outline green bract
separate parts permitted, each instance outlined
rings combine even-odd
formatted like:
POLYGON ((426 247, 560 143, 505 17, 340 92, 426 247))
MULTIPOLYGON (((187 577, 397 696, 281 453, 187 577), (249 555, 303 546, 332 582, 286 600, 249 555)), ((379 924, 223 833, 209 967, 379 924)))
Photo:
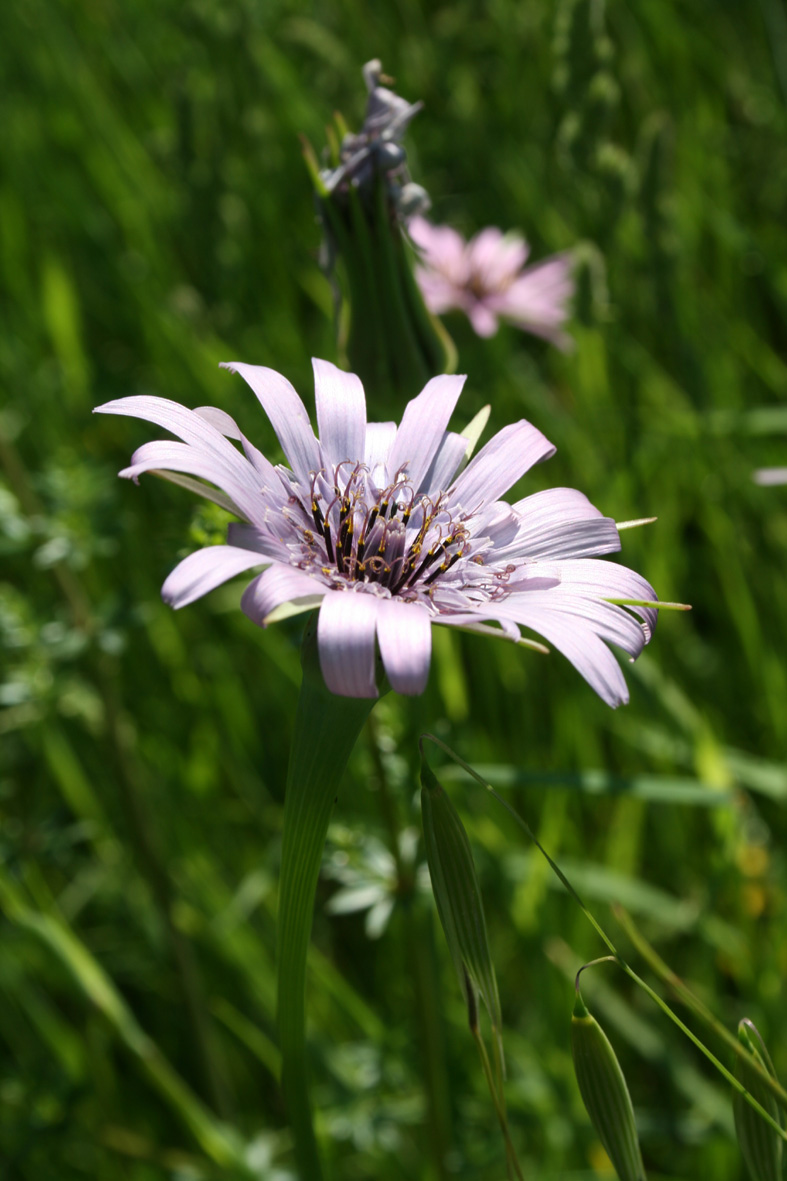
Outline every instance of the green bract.
POLYGON ((644 1181, 645 1173, 640 1152, 632 1104, 625 1078, 611 1044, 600 1026, 584 1005, 581 995, 577 992, 572 1021, 572 1050, 577 1080, 582 1098, 593 1125, 621 1181, 644 1181))
MULTIPOLYGON (((733 1108, 736 1133, 745 1162, 754 1181, 780 1181, 782 1174, 782 1140, 778 1135, 751 1106, 742 1094, 735 1092, 733 1102, 733 1108)), ((736 1057, 735 1076, 776 1122, 781 1123, 779 1106, 773 1094, 759 1077, 757 1071, 741 1057, 736 1057)), ((775 1072, 758 1031, 750 1020, 744 1019, 739 1023, 738 1036, 741 1043, 749 1052, 756 1063, 775 1078, 775 1072)))
POLYGON ((477 997, 481 997, 487 1010, 502 1059, 501 1016, 497 983, 489 947, 482 900, 469 842, 460 818, 446 793, 422 757, 421 768, 421 798, 427 859, 437 908, 463 993, 467 1001, 471 1027, 476 1028, 477 997))

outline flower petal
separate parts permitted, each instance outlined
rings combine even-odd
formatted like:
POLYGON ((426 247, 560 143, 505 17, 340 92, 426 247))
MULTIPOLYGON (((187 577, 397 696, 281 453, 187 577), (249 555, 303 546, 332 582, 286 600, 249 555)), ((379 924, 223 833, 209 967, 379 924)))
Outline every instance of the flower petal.
POLYGON ((246 437, 241 431, 234 419, 224 411, 215 407, 205 406, 196 408, 195 413, 212 425, 227 438, 241 442, 247 458, 262 476, 267 484, 271 483, 274 477, 274 467, 267 459, 246 437))
POLYGON ((274 563, 248 585, 241 599, 241 609, 258 626, 264 627, 268 618, 282 603, 314 597, 316 602, 328 589, 317 579, 294 567, 280 563, 274 563))
POLYGON ((377 636, 386 673, 392 687, 397 692, 408 695, 417 695, 423 692, 427 684, 431 655, 431 617, 426 608, 419 603, 409 603, 392 599, 381 599, 378 604, 377 625, 377 636))
POLYGON ((311 473, 320 468, 319 450, 305 406, 290 382, 279 373, 267 367, 251 365, 239 362, 225 362, 219 366, 235 373, 240 374, 253 390, 271 422, 287 459, 294 473, 305 484, 309 483, 311 473))
POLYGON ((475 301, 467 307, 467 314, 473 328, 477 335, 485 339, 494 336, 498 330, 498 319, 494 311, 484 301, 475 301))
POLYGON ((568 305, 573 293, 572 262, 568 256, 554 256, 524 271, 507 289, 494 299, 493 304, 496 311, 517 326, 541 336, 564 349, 570 346, 570 338, 560 330, 569 315, 568 305))
POLYGON ((380 599, 370 593, 346 591, 328 591, 323 599, 319 614, 317 635, 321 668, 328 689, 337 695, 360 698, 374 698, 378 696, 375 675, 375 633, 380 599))
POLYGON ((329 362, 312 358, 315 382, 315 394, 319 439, 325 455, 334 466, 348 459, 354 463, 363 459, 366 436, 366 407, 364 391, 361 381, 356 375, 341 370, 329 362))
POLYGON ((230 458, 239 455, 237 451, 216 427, 207 421, 203 415, 168 399, 146 395, 137 395, 111 401, 95 408, 94 413, 114 414, 139 418, 159 425, 187 443, 208 452, 230 458))
POLYGON ((524 264, 529 254, 529 247, 520 235, 511 233, 505 235, 496 227, 487 227, 469 242, 467 252, 470 268, 477 275, 487 291, 491 292, 508 286, 514 277, 524 264))
MULTIPOLYGON (((629 698, 627 686, 616 657, 597 634, 594 625, 581 614, 567 614, 544 604, 541 591, 517 596, 519 603, 514 603, 515 596, 495 608, 500 614, 507 613, 516 622, 535 631, 556 648, 561 651, 604 701, 614 708, 627 702, 629 698)), ((557 596, 558 590, 544 593, 557 596)))
POLYGON ((164 582, 161 593, 164 600, 172 607, 178 609, 194 601, 240 573, 255 566, 264 565, 269 561, 264 555, 226 545, 216 545, 201 549, 189 555, 176 566, 164 582))
POLYGON ((389 476, 392 480, 401 468, 405 467, 414 489, 418 490, 443 439, 446 428, 467 377, 454 375, 442 375, 430 380, 419 395, 407 404, 389 456, 388 466, 389 476))
POLYGON ((521 420, 502 429, 483 447, 461 474, 455 486, 455 498, 469 511, 496 500, 535 464, 544 460, 554 454, 556 449, 542 433, 525 420, 521 420))
POLYGON ((532 495, 512 506, 519 520, 516 536, 507 544, 496 547, 494 557, 500 561, 510 558, 551 559, 574 559, 620 551, 620 537, 614 521, 603 516, 582 493, 572 489, 549 489, 532 495))
POLYGON ((211 425, 228 439, 240 441, 242 437, 242 432, 231 415, 219 408, 211 406, 196 407, 194 412, 211 425))
POLYGON ((240 522, 230 522, 227 531, 227 543, 235 548, 247 550, 264 554, 270 561, 290 565, 291 550, 287 542, 275 533, 271 533, 265 525, 259 527, 240 522))
POLYGON ((466 255, 467 247, 465 241, 458 232, 449 227, 433 225, 423 218, 415 217, 408 222, 408 232, 413 242, 417 247, 426 266, 447 276, 451 283, 460 285, 466 282, 469 273, 466 255))
POLYGON ((447 431, 422 482, 422 487, 425 493, 433 492, 437 493, 448 489, 454 476, 468 449, 468 440, 463 435, 447 431))
POLYGON ((242 455, 232 447, 230 456, 217 455, 183 443, 164 440, 157 440, 142 445, 132 456, 130 466, 120 471, 120 477, 137 480, 140 474, 153 470, 165 470, 190 474, 209 481, 223 490, 230 498, 241 514, 251 521, 263 519, 266 509, 264 493, 260 477, 242 455))
MULTIPOLYGON (((649 582, 640 575, 628 568, 617 563, 590 559, 564 561, 560 563, 561 579, 564 586, 582 594, 606 598, 628 598, 654 601, 659 597, 649 582)), ((654 608, 641 608, 632 606, 626 609, 641 617, 644 622, 646 631, 646 641, 650 640, 658 620, 658 611, 654 608)))
MULTIPOLYGON (((388 459, 397 431, 396 423, 392 422, 374 423, 367 423, 364 451, 364 459, 376 482, 375 470, 380 467, 387 469, 388 459)), ((387 483, 387 476, 383 476, 382 480, 387 483)))

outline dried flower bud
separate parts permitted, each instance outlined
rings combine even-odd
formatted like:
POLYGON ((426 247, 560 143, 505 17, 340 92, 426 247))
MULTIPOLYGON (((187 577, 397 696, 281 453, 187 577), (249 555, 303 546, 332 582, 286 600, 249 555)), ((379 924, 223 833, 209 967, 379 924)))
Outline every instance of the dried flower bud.
POLYGON ((572 1021, 572 1051, 579 1090, 591 1121, 621 1181, 644 1181, 645 1174, 640 1151, 630 1094, 621 1068, 610 1042, 594 1017, 589 1013, 577 991, 572 1021))

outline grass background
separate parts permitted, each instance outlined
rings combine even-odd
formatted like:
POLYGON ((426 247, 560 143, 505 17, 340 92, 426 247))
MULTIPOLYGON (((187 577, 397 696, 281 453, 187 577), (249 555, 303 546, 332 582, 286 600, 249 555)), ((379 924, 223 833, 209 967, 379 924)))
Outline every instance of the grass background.
MULTIPOLYGON (((785 898, 787 631, 787 501, 783 490, 755 487, 752 468, 785 461, 787 22, 778 1, 498 0, 361 5, 331 0, 310 13, 294 0, 25 0, 0 12, 2 171, 0 175, 0 857, 0 1158, 9 1179, 236 1177, 238 1154, 257 1178, 288 1178, 289 1138, 277 1088, 273 982, 275 898, 287 743, 297 693, 299 620, 262 634, 238 611, 235 585, 176 615, 160 603, 159 586, 177 558, 216 533, 217 519, 177 489, 148 478, 137 489, 114 478, 149 429, 125 420, 90 419, 94 404, 140 391, 228 409, 271 456, 273 430, 217 361, 238 358, 278 368, 310 399, 310 355, 335 357, 329 288, 316 267, 319 233, 296 135, 320 145, 334 108, 357 127, 364 113, 360 63, 377 54, 404 97, 426 103, 407 136, 412 172, 433 195, 433 217, 471 234, 487 224, 523 230, 538 257, 582 243, 581 287, 569 356, 508 328, 486 343, 458 317, 447 320, 468 378, 462 414, 492 403, 492 428, 526 415, 559 446, 526 486, 575 485, 617 520, 657 514, 657 525, 624 535, 624 558, 668 598, 693 602, 692 616, 663 616, 653 644, 629 675, 632 703, 613 714, 563 661, 439 631, 430 688, 418 701, 386 700, 375 710, 384 765, 414 871, 420 864, 416 734, 429 728, 500 782, 604 922, 615 898, 729 1026, 753 1016, 783 1077, 787 1071, 785 898)), ((425 888, 397 894, 372 750, 359 743, 333 824, 317 908, 309 1001, 317 1104, 335 1176, 357 1181, 433 1176, 413 980, 420 970, 436 983, 447 1073, 448 1176, 498 1181, 505 1160, 452 972, 425 888)), ((574 1084, 568 1037, 573 972, 602 949, 589 926, 511 825, 467 782, 445 772, 476 850, 506 1022, 512 1131, 531 1178, 604 1176, 605 1164, 574 1084)), ((586 975, 586 999, 615 1041, 635 1100, 649 1173, 669 1177, 743 1177, 725 1086, 644 998, 604 967, 586 975)))

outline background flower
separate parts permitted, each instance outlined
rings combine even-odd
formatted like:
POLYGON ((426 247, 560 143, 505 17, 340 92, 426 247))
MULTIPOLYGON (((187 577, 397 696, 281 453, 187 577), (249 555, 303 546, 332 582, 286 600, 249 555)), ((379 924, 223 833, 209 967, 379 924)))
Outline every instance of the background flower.
POLYGON ((162 595, 175 607, 184 606, 244 570, 266 566, 244 592, 241 607, 253 621, 264 627, 284 604, 319 608, 318 639, 323 676, 333 693, 356 697, 376 697, 376 645, 393 689, 417 695, 426 685, 431 657, 431 624, 443 624, 521 641, 521 627, 538 632, 563 652, 604 700, 614 707, 629 698, 621 671, 607 644, 613 643, 635 658, 649 639, 657 616, 652 608, 633 608, 639 619, 609 598, 655 599, 651 585, 629 569, 594 559, 620 549, 618 529, 577 490, 562 488, 538 492, 511 505, 499 498, 535 464, 553 455, 555 448, 525 419, 502 429, 463 467, 469 440, 447 429, 465 377, 437 376, 406 407, 400 424, 368 422, 361 380, 325 361, 313 361, 319 438, 314 435, 305 406, 288 380, 269 368, 234 362, 224 366, 244 376, 270 418, 290 467, 273 466, 224 412, 207 406, 194 411, 160 398, 132 397, 105 404, 98 411, 141 417, 169 429, 181 442, 151 442, 139 448, 122 475, 135 479, 148 470, 168 470, 210 481, 223 491, 242 522, 230 526, 227 545, 204 547, 183 560, 166 580, 162 595))
POLYGON ((422 217, 414 217, 408 224, 409 233, 419 252, 421 263, 416 269, 416 277, 428 307, 436 315, 456 308, 465 312, 479 336, 488 337, 496 333, 500 317, 565 349, 570 346, 570 339, 562 329, 569 315, 568 304, 574 292, 570 258, 566 255, 554 256, 530 267, 524 267, 529 254, 528 244, 517 234, 503 234, 497 227, 486 228, 468 242, 450 227, 434 226, 422 217))

